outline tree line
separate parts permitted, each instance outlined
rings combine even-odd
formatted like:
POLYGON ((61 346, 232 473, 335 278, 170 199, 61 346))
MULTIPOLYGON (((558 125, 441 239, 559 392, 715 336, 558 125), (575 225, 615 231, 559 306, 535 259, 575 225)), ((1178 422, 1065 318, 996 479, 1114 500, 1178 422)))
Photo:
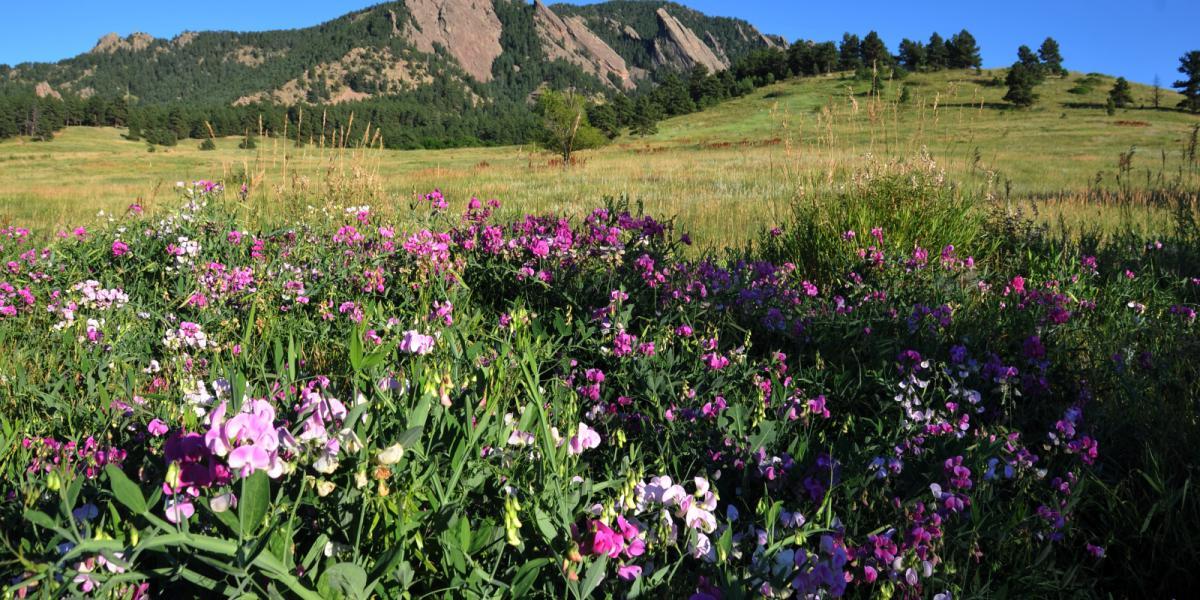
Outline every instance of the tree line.
MULTIPOLYGON (((298 144, 357 141, 370 126, 386 148, 406 149, 518 144, 546 140, 546 105, 502 97, 480 104, 470 89, 439 78, 402 96, 387 96, 335 105, 254 103, 245 105, 191 103, 141 104, 126 97, 39 96, 32 90, 0 93, 0 139, 24 135, 36 140, 49 140, 65 126, 106 126, 127 128, 126 138, 169 147, 186 140, 241 135, 249 147, 257 135, 284 136, 298 144)), ((690 113, 783 79, 848 71, 872 80, 875 91, 885 77, 899 78, 910 72, 979 68, 983 62, 976 39, 965 29, 945 40, 935 31, 926 42, 903 39, 895 55, 874 30, 862 37, 847 32, 839 43, 799 40, 787 48, 765 48, 749 52, 730 68, 714 73, 699 65, 687 72, 662 72, 633 92, 605 93, 593 85, 579 87, 569 71, 551 62, 526 75, 548 83, 543 88, 573 91, 568 106, 581 112, 582 138, 597 144, 625 133, 638 136, 654 134, 661 119, 690 113), (589 127, 601 135, 591 137, 589 127)), ((1048 37, 1036 51, 1021 45, 1005 79, 1008 89, 1004 99, 1021 108, 1037 102, 1036 88, 1049 76, 1067 76, 1058 42, 1048 37)), ((1179 71, 1186 77, 1173 84, 1185 96, 1180 108, 1200 113, 1200 50, 1181 56, 1179 71)), ((1119 77, 1109 93, 1109 111, 1133 103, 1129 81, 1119 77)), ((517 89, 530 85, 530 80, 500 83, 517 89)))

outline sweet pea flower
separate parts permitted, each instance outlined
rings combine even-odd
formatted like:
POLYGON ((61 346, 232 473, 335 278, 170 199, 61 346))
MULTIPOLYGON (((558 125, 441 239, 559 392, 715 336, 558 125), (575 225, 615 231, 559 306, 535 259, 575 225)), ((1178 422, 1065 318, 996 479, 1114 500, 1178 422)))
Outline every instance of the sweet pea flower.
POLYGON ((404 332, 399 348, 402 352, 411 354, 424 355, 428 354, 433 350, 435 343, 435 339, 431 336, 425 335, 413 330, 404 332))
POLYGON ((593 449, 599 446, 601 442, 600 435, 586 424, 580 421, 576 435, 571 437, 568 442, 568 453, 571 455, 578 455, 589 449, 593 449))

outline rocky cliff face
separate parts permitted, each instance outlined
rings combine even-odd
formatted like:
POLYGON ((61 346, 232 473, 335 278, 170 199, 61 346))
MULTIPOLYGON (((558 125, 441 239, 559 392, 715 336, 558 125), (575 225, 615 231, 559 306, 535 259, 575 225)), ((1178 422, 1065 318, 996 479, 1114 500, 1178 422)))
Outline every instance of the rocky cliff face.
POLYGON ((435 53, 435 45, 439 45, 452 56, 465 71, 478 81, 485 82, 492 80, 492 63, 503 51, 500 42, 502 27, 492 0, 404 0, 412 19, 402 34, 422 52, 435 53))
POLYGON ((653 59, 655 66, 686 70, 702 64, 711 72, 721 71, 729 67, 728 60, 721 57, 692 31, 671 15, 662 7, 656 11, 661 33, 654 41, 654 50, 653 59))
POLYGON ((136 32, 125 38, 121 38, 117 33, 111 33, 107 34, 101 38, 90 52, 94 54, 98 54, 102 53, 109 54, 122 50, 127 51, 141 51, 147 48, 155 41, 154 37, 142 32, 136 32))
POLYGON ((551 60, 563 59, 582 68, 585 72, 595 76, 605 83, 625 89, 632 89, 636 84, 635 79, 644 76, 643 72, 633 73, 621 56, 587 27, 581 18, 574 16, 563 18, 556 14, 539 0, 535 0, 534 19, 536 29, 543 46, 543 50, 551 60))

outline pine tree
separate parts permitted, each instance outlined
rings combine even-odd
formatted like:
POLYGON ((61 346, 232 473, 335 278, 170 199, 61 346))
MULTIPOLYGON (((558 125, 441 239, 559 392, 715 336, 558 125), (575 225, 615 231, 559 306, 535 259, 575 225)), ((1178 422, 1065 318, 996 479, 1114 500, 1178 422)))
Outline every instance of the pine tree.
POLYGON ((630 125, 630 133, 637 136, 642 137, 649 135, 653 135, 657 133, 657 123, 662 117, 662 109, 647 96, 643 96, 638 99, 633 115, 633 120, 630 125))
POLYGON ((858 36, 850 33, 845 33, 839 48, 839 58, 838 69, 845 71, 851 71, 856 70, 862 66, 861 42, 858 36))
POLYGON ((1067 76, 1068 72, 1063 66, 1063 58, 1061 55, 1059 44, 1051 37, 1047 37, 1038 50, 1038 56, 1049 74, 1057 75, 1061 77, 1067 76))
POLYGON ((1119 108, 1123 108, 1133 103, 1132 91, 1129 82, 1123 77, 1119 77, 1114 84, 1108 95, 1109 100, 1114 107, 1119 108))
POLYGON ((1184 100, 1180 103, 1180 107, 1189 110, 1194 113, 1200 112, 1200 50, 1188 51, 1180 60, 1178 71, 1186 76, 1186 79, 1176 81, 1173 85, 1185 96, 1184 100))
POLYGON ((977 70, 981 68, 982 62, 979 48, 975 39, 967 30, 964 29, 952 37, 948 45, 949 54, 948 59, 949 67, 960 69, 973 68, 977 70))
POLYGON ((817 44, 814 46, 812 54, 815 74, 825 74, 833 72, 838 66, 839 55, 837 47, 835 43, 830 41, 817 44))
POLYGON ((1009 89, 1003 99, 1021 108, 1032 106, 1036 101, 1038 97, 1034 92, 1038 75, 1031 71, 1030 67, 1021 62, 1016 62, 1011 67, 1006 78, 1006 83, 1009 89))
POLYGON ((860 49, 863 65, 869 68, 882 69, 892 66, 893 58, 886 45, 876 31, 870 31, 863 40, 860 49))
POLYGON ((929 70, 936 71, 947 68, 948 64, 948 48, 947 43, 938 33, 934 32, 930 37, 929 41, 926 47, 926 60, 929 70))
POLYGON ((209 138, 205 138, 199 146, 199 150, 204 151, 212 151, 216 150, 216 146, 214 141, 211 137, 209 138))
POLYGON ((901 42, 899 46, 899 60, 906 69, 913 72, 917 72, 927 67, 927 50, 923 43, 905 38, 901 42))
POLYGON ((1044 66, 1040 61, 1037 55, 1026 45, 1023 45, 1018 48, 1018 62, 1023 65, 1028 73, 1034 77, 1035 85, 1041 84, 1044 80, 1045 70, 1044 66))

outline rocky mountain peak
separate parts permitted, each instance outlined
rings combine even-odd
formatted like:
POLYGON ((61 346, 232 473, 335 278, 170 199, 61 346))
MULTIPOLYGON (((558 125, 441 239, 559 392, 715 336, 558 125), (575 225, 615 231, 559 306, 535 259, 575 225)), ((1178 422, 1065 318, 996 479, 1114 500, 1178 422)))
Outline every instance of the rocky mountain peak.
POLYGON ((412 18, 404 30, 404 35, 422 52, 435 53, 435 45, 439 46, 451 55, 466 72, 478 81, 485 82, 492 80, 492 63, 503 51, 500 41, 502 25, 496 13, 492 0, 404 0, 412 18))
POLYGON ((562 59, 574 64, 607 84, 631 90, 636 84, 635 80, 641 73, 634 74, 621 56, 587 27, 583 20, 577 16, 561 17, 539 0, 535 0, 534 20, 536 29, 543 45, 543 49, 551 60, 562 59))
POLYGON ((125 38, 121 38, 118 33, 113 32, 101 37, 90 53, 106 53, 110 54, 121 50, 130 51, 140 51, 149 47, 151 43, 155 41, 154 37, 148 34, 141 32, 136 32, 125 38))
POLYGON ((669 67, 681 69, 690 69, 697 65, 703 65, 711 72, 722 71, 730 66, 728 60, 720 56, 711 48, 694 32, 669 13, 663 7, 655 11, 659 21, 660 34, 654 41, 653 59, 655 66, 669 67))

